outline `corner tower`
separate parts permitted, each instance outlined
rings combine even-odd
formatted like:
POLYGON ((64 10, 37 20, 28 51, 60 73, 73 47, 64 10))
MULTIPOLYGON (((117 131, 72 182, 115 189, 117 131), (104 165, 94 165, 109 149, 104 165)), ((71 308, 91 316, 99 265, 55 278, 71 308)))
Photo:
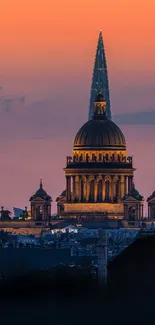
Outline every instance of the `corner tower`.
POLYGON ((100 31, 98 41, 95 59, 93 74, 90 98, 89 113, 89 119, 92 119, 94 111, 94 102, 97 95, 99 91, 101 91, 105 99, 107 104, 106 113, 108 119, 111 119, 110 99, 109 92, 109 88, 108 75, 106 59, 105 51, 104 46, 102 34, 102 31, 100 31))
POLYGON ((123 206, 122 199, 132 188, 134 169, 132 163, 132 157, 127 157, 126 152, 126 143, 123 133, 117 125, 107 118, 106 109, 106 101, 101 92, 99 92, 94 103, 94 111, 93 118, 84 124, 77 133, 74 140, 73 157, 67 157, 66 166, 64 169, 66 176, 66 196, 63 208, 62 216, 65 217, 77 218, 82 216, 85 219, 100 218, 119 219, 123 219, 123 206))
POLYGON ((51 214, 51 205, 52 199, 43 188, 42 181, 41 179, 40 181, 40 186, 33 196, 31 196, 29 200, 31 205, 31 216, 32 220, 39 221, 49 221, 51 214))

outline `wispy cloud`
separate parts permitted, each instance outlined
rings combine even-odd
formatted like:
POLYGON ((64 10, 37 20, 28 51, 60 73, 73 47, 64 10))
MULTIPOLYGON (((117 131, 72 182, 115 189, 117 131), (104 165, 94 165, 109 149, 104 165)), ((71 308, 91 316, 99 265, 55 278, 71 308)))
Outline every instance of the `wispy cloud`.
POLYGON ((155 111, 148 111, 150 112, 143 111, 145 112, 140 112, 132 114, 124 114, 114 115, 113 118, 114 122, 119 124, 132 125, 155 125, 155 111))

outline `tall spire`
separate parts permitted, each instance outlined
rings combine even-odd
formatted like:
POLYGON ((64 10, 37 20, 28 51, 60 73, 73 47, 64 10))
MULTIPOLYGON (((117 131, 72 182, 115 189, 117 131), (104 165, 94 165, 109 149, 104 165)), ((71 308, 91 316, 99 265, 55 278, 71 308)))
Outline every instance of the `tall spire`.
POLYGON ((101 91, 106 101, 106 114, 108 119, 111 119, 110 101, 109 94, 109 90, 108 75, 107 68, 106 59, 103 41, 102 35, 102 31, 100 30, 95 60, 91 90, 90 102, 89 111, 89 119, 92 119, 94 111, 94 102, 96 97, 99 92, 100 91, 101 91))
POLYGON ((40 189, 44 188, 43 187, 42 183, 42 179, 40 179, 40 189))

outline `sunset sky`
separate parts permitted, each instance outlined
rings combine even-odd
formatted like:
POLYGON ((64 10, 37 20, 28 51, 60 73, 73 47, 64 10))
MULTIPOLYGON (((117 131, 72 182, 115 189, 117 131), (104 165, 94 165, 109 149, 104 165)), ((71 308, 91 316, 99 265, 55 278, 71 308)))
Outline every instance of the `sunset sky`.
MULTIPOLYGON (((150 111, 155 111, 155 44, 154 40, 155 30, 155 0, 101 0, 95 1, 89 0, 4 0, 0 6, 0 29, 1 33, 0 54, 0 96, 7 98, 26 96, 25 104, 13 99, 9 105, 9 113, 6 100, 5 105, 0 103, 0 148, 1 152, 0 167, 0 174, 2 185, 0 191, 0 203, 11 209, 13 205, 22 206, 27 205, 29 196, 36 190, 40 177, 43 177, 46 189, 53 196, 54 200, 64 186, 64 175, 62 169, 65 163, 65 156, 71 153, 73 139, 79 127, 87 120, 90 90, 94 59, 99 31, 102 30, 107 59, 110 87, 111 106, 113 115, 150 111)), ((151 171, 146 179, 146 168, 147 158, 143 159, 144 150, 143 146, 145 141, 152 146, 155 134, 155 127, 135 127, 133 132, 128 125, 124 132, 127 137, 130 154, 134 153, 138 170, 136 176, 137 185, 143 194, 149 195, 155 187, 151 171), (145 173, 145 189, 141 180, 145 173), (143 138, 147 132, 147 139, 143 138)))

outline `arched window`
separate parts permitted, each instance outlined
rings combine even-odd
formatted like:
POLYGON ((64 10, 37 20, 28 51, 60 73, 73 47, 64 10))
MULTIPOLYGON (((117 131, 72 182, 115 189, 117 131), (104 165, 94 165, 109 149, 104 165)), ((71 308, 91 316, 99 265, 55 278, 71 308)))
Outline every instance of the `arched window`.
POLYGON ((93 202, 94 200, 94 180, 91 180, 90 183, 90 193, 89 200, 93 202))
POLYGON ((102 180, 99 180, 98 184, 97 182, 97 200, 98 202, 102 202, 102 180))
POLYGON ((105 200, 108 201, 109 201, 110 197, 110 183, 111 182, 107 181, 105 183, 105 200))

